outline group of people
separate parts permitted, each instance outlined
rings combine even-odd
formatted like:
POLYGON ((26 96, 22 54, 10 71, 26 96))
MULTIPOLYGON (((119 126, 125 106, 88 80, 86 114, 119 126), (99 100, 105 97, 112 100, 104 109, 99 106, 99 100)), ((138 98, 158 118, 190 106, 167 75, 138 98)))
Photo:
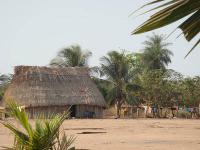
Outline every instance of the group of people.
MULTIPOLYGON (((151 113, 153 116, 153 118, 157 118, 158 116, 161 117, 165 117, 173 118, 178 117, 178 113, 184 112, 190 114, 189 118, 198 118, 199 116, 200 108, 198 107, 180 107, 176 106, 165 108, 165 111, 164 116, 163 115, 163 107, 159 107, 159 108, 155 106, 149 107, 150 111, 151 109, 151 113), (168 115, 171 114, 171 116, 168 115)), ((147 110, 145 110, 145 112, 147 115, 149 111, 147 110)))

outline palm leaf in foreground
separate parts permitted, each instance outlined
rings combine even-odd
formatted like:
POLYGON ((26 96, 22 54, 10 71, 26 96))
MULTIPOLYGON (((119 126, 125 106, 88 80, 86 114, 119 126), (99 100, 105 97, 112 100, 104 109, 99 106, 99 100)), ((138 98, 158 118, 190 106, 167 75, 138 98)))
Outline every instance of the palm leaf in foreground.
MULTIPOLYGON (((190 41, 200 33, 200 0, 155 0, 141 7, 142 8, 149 5, 157 3, 161 4, 160 5, 146 12, 146 13, 152 11, 159 9, 161 9, 150 17, 149 19, 131 33, 133 34, 137 34, 146 32, 163 27, 179 20, 187 16, 188 18, 179 25, 178 27, 182 30, 185 37, 188 41, 190 41)), ((186 56, 198 45, 200 44, 200 39, 199 39, 188 53, 186 56)))
POLYGON ((55 115, 52 115, 51 118, 45 119, 36 119, 35 124, 35 128, 33 128, 29 122, 28 117, 25 111, 26 110, 21 109, 14 101, 9 101, 8 104, 8 108, 10 112, 10 116, 14 117, 23 128, 25 130, 20 130, 13 124, 9 122, 5 122, 2 124, 6 127, 14 134, 15 138, 14 147, 9 149, 22 150, 39 150, 37 149, 44 150, 67 150, 71 145, 74 141, 75 139, 76 138, 72 137, 67 138, 63 131, 63 133, 61 137, 60 134, 60 128, 65 119, 68 115, 67 113, 55 115), (60 144, 57 143, 64 143, 61 148, 60 144))

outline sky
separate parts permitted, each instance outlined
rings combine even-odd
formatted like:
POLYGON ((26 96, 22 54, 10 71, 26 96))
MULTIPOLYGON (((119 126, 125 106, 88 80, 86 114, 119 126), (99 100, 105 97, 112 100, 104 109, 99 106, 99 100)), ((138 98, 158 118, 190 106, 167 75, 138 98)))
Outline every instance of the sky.
MULTIPOLYGON (((182 20, 167 27, 150 32, 138 35, 131 35, 131 32, 148 18, 150 14, 146 15, 138 16, 135 14, 130 17, 129 16, 132 12, 150 0, 94 0, 23 0, 2 0, 0 3, 0 73, 13 73, 14 66, 21 65, 31 65, 44 66, 49 64, 50 60, 54 58, 58 52, 60 50, 73 44, 78 44, 85 50, 90 50, 93 54, 89 61, 89 66, 95 66, 99 65, 99 58, 106 55, 107 51, 125 49, 131 52, 140 52, 144 47, 143 42, 147 39, 146 36, 151 36, 153 32, 157 34, 170 34, 182 20)), ((168 68, 173 69, 185 75, 195 76, 196 75, 200 75, 200 67, 199 65, 200 51, 198 46, 185 60, 184 57, 197 39, 196 37, 192 42, 188 43, 183 36, 176 38, 181 32, 178 30, 168 38, 166 42, 170 42, 174 44, 168 47, 174 54, 172 61, 168 68)))

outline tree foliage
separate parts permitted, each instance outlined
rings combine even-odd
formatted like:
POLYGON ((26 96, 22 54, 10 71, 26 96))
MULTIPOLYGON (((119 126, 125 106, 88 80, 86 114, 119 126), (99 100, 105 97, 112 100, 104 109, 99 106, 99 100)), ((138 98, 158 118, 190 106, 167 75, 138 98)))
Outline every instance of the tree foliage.
POLYGON ((149 39, 144 42, 144 47, 142 55, 142 62, 143 62, 145 67, 150 70, 155 69, 166 69, 166 67, 170 62, 171 64, 171 56, 173 56, 173 53, 168 49, 167 48, 168 45, 170 45, 170 43, 166 43, 163 35, 159 35, 153 34, 153 36, 147 38, 149 39))
POLYGON ((72 45, 72 46, 65 48, 58 53, 57 57, 52 60, 51 59, 50 66, 65 67, 83 67, 88 65, 88 61, 89 57, 93 54, 91 52, 87 51, 84 52, 79 45, 72 45))
POLYGON ((103 94, 108 104, 120 104, 117 109, 118 114, 120 112, 120 108, 122 104, 128 104, 138 106, 142 104, 145 105, 161 107, 172 107, 176 106, 185 107, 197 107, 200 102, 200 77, 185 77, 181 74, 172 69, 168 69, 168 66, 171 62, 171 58, 173 54, 168 48, 169 43, 167 43, 162 35, 154 35, 150 37, 144 42, 144 47, 145 47, 141 53, 131 53, 123 51, 122 52, 112 51, 105 56, 101 58, 101 64, 99 70, 100 70, 101 78, 99 79, 95 78, 95 82, 100 90, 103 94))
POLYGON ((134 72, 132 71, 136 68, 133 68, 132 54, 129 54, 124 51, 120 52, 116 51, 112 51, 108 53, 107 56, 104 56, 100 59, 101 63, 99 69, 100 75, 104 77, 110 84, 107 95, 107 99, 109 99, 109 104, 111 104, 115 103, 117 107, 117 117, 120 117, 121 106, 124 102, 128 100, 130 95, 129 94, 130 89, 132 89, 136 87, 136 86, 133 85, 131 81, 132 81, 134 77, 134 72))
POLYGON ((200 77, 198 76, 192 78, 190 77, 188 77, 183 80, 181 85, 183 94, 183 100, 185 105, 189 107, 189 106, 192 107, 198 107, 200 103, 200 77))
POLYGON ((1 75, 0 76, 0 101, 3 99, 4 93, 10 82, 12 78, 12 75, 11 74, 5 75, 7 74, 3 74, 1 75))

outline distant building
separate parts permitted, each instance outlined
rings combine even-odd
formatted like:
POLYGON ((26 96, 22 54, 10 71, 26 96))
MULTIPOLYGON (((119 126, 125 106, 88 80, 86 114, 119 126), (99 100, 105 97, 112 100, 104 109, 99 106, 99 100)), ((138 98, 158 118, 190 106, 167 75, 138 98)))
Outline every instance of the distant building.
POLYGON ((70 113, 71 117, 81 118, 85 117, 89 117, 102 118, 103 114, 103 110, 106 106, 105 100, 91 79, 87 68, 76 67, 60 68, 55 68, 32 66, 17 66, 12 80, 10 85, 5 93, 4 100, 9 99, 13 99, 17 101, 19 105, 25 106, 25 110, 29 115, 30 118, 34 118, 40 114, 48 115, 52 113, 61 113, 68 110, 70 107, 70 113))

